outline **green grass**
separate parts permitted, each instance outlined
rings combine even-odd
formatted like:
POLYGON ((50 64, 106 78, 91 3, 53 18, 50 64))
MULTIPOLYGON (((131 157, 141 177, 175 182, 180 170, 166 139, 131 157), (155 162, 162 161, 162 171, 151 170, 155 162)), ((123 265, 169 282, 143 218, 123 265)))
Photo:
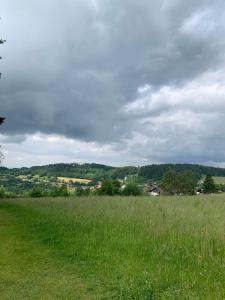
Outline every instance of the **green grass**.
POLYGON ((213 178, 216 184, 225 184, 225 177, 216 177, 214 176, 213 178))
POLYGON ((96 198, 39 199, 0 200, 0 299, 150 299, 225 299, 225 195, 212 196, 194 197, 130 198, 108 197, 96 198))

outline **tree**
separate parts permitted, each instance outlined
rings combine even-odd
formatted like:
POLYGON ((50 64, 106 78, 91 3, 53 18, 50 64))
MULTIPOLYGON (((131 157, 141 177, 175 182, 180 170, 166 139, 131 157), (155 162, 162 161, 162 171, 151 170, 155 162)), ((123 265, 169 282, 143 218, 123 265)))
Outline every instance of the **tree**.
POLYGON ((5 189, 1 187, 0 190, 0 198, 5 198, 6 197, 6 193, 5 189))
MULTIPOLYGON (((1 144, 0 147, 0 164, 1 164, 3 157, 3 155, 1 151, 1 144)), ((5 118, 0 118, 0 125, 3 123, 4 119, 5 118)))
POLYGON ((171 170, 168 170, 163 176, 161 181, 161 185, 164 190, 168 193, 172 195, 178 193, 178 180, 177 173, 175 171, 171 170))
POLYGON ((30 197, 35 198, 43 197, 43 192, 41 188, 36 187, 34 188, 31 190, 30 189, 29 195, 30 197))
MULTIPOLYGON (((7 41, 1 38, 0 39, 0 45, 5 43, 7 41)), ((2 74, 0 71, 0 79, 2 74)), ((2 59, 1 55, 0 58, 1 59, 2 59)))
MULTIPOLYGON (((3 156, 2 152, 0 150, 0 163, 1 163, 3 156)), ((0 44, 4 44, 6 41, 1 38, 0 39, 0 44)), ((1 117, 0 118, 0 126, 4 121, 5 119, 1 117)), ((0 80, 2 75, 2 74, 0 71, 0 80)), ((1 59, 2 59, 1 55, 0 58, 1 59)))
POLYGON ((193 195, 195 192, 198 182, 198 178, 197 174, 190 172, 183 172, 185 173, 178 174, 178 186, 179 192, 180 194, 184 194, 193 195))
MULTIPOLYGON (((0 152, 0 164, 1 164, 3 157, 3 155, 1 151, 0 152)), ((1 149, 1 144, 0 147, 1 149)))
POLYGON ((217 192, 216 191, 216 186, 214 181, 211 175, 207 175, 204 181, 203 186, 204 191, 206 194, 211 193, 217 192))
POLYGON ((66 185, 61 185, 63 186, 54 189, 51 194, 53 197, 68 197, 69 195, 69 193, 66 185))
POLYGON ((111 196, 118 195, 120 192, 120 187, 121 185, 119 181, 117 180, 104 180, 102 183, 102 185, 100 191, 99 191, 101 195, 106 195, 111 196))
POLYGON ((197 174, 190 172, 177 173, 173 170, 169 170, 164 174, 162 178, 161 185, 165 192, 166 192, 172 195, 177 194, 194 194, 196 186, 197 186, 198 178, 197 174))
POLYGON ((75 195, 79 197, 85 196, 89 196, 90 194, 90 189, 88 188, 83 188, 80 186, 79 186, 76 188, 75 195))
POLYGON ((142 194, 142 192, 138 185, 136 183, 132 182, 131 182, 129 183, 128 183, 124 189, 122 194, 126 196, 138 196, 142 194))

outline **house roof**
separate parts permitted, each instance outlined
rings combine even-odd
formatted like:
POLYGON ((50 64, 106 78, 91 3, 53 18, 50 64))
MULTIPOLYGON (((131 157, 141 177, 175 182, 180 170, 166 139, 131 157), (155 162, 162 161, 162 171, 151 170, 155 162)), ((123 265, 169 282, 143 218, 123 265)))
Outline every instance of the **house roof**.
POLYGON ((0 117, 0 125, 4 122, 5 118, 0 117))

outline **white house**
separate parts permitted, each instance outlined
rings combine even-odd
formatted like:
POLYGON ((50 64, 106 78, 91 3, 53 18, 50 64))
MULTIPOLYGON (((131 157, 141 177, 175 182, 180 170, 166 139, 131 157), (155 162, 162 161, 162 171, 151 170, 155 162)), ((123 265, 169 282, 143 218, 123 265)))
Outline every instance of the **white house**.
POLYGON ((160 196, 160 192, 159 188, 155 186, 156 187, 152 187, 149 192, 151 196, 157 197, 155 196, 160 196))

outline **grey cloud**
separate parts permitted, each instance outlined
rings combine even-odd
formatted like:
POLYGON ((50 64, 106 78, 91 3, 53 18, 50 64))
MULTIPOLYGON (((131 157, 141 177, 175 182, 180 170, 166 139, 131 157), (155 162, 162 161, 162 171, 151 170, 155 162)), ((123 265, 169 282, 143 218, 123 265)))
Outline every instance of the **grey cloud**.
MULTIPOLYGON (((148 83, 156 93, 164 86, 180 87, 204 73, 218 70, 224 66, 225 26, 225 1, 189 0, 154 1, 118 0, 83 0, 71 1, 47 0, 34 1, 22 0, 16 3, 12 0, 6 0, 2 5, 1 31, 8 41, 0 50, 4 59, 0 64, 5 77, 1 81, 0 112, 8 119, 1 131, 8 135, 24 135, 39 132, 50 134, 57 134, 86 141, 94 141, 102 143, 116 143, 123 146, 125 141, 131 139, 133 131, 138 128, 143 133, 143 128, 138 126, 140 117, 124 113, 123 107, 138 98, 137 89, 148 83)), ((165 155, 150 143, 146 147, 150 156, 157 156, 156 160, 166 159, 165 155)), ((182 149, 174 150, 172 146, 168 159, 178 156, 183 159, 182 149)), ((194 136, 189 142, 200 149, 204 143, 197 143, 194 136)), ((193 150, 193 155, 186 153, 185 158, 189 155, 190 159, 200 158, 193 150)), ((170 127, 171 144, 176 142, 170 127)), ((185 128, 181 126, 179 135, 186 134, 185 128)), ((149 128, 145 135, 154 135, 149 128)), ((149 116, 154 117, 154 111, 150 111, 149 116)), ((163 111, 171 110, 168 105, 163 111)), ((160 144, 162 149, 169 145, 160 144)), ((140 153, 146 151, 138 149, 140 153)))
POLYGON ((11 136, 0 136, 0 142, 6 144, 19 144, 23 143, 26 139, 27 138, 23 135, 13 135, 11 136))

